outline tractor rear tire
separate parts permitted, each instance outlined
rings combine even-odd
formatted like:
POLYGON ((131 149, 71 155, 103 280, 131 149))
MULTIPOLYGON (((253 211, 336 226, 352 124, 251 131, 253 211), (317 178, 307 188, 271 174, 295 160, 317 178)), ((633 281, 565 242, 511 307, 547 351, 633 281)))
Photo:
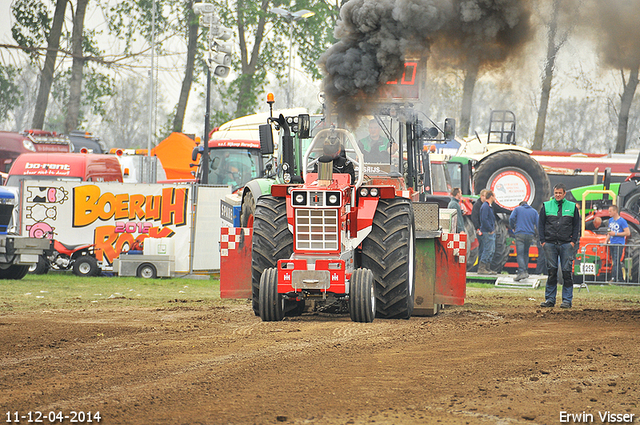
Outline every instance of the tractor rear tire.
POLYGON ((495 250, 493 258, 490 265, 490 269, 499 273, 503 270, 508 258, 510 248, 507 244, 508 229, 507 226, 506 221, 500 220, 496 220, 495 231, 496 240, 495 241, 495 250))
POLYGON ((372 231, 362 243, 361 267, 372 271, 375 283, 376 305, 377 317, 386 318, 398 318, 409 319, 413 311, 415 292, 415 241, 413 209, 410 200, 403 198, 380 199, 373 220, 372 231))
POLYGON ((637 189, 625 196, 623 209, 628 210, 635 217, 640 217, 640 189, 637 189))
POLYGON ((527 181, 531 191, 529 198, 510 202, 508 206, 500 203, 499 204, 509 209, 513 210, 521 200, 526 200, 534 209, 539 210, 543 203, 551 198, 551 191, 549 179, 542 165, 526 153, 517 151, 502 151, 494 154, 482 160, 477 167, 474 176, 474 185, 477 195, 483 189, 489 189, 496 193, 497 200, 501 199, 501 194, 496 192, 495 182, 502 173, 512 173, 527 181))
POLYGON ((286 199, 269 196, 262 196, 257 200, 255 209, 253 233, 251 270, 252 274, 252 305, 255 315, 260 315, 260 303, 259 298, 261 277, 264 271, 270 268, 276 268, 278 259, 289 259, 293 251, 293 236, 288 227, 286 207, 286 199))
POLYGON ((283 320, 284 314, 284 301, 282 295, 277 292, 277 268, 270 268, 265 270, 261 277, 259 296, 259 312, 260 316, 263 321, 279 321, 283 320))
POLYGON ((374 285, 373 273, 367 269, 357 269, 352 274, 350 284, 349 306, 350 316, 352 321, 357 322, 369 323, 374 320, 376 312, 376 299, 374 285))
POLYGON ((241 227, 245 228, 249 228, 253 227, 254 217, 256 206, 256 202, 254 197, 251 191, 247 191, 247 192, 243 197, 240 217, 241 227))

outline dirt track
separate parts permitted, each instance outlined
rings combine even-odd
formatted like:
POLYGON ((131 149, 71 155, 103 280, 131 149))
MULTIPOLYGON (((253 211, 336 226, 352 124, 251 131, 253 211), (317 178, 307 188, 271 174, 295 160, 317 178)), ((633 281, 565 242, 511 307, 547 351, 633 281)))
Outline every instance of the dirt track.
POLYGON ((635 424, 640 415, 640 304, 636 301, 577 303, 573 310, 540 310, 538 301, 524 295, 504 298, 469 288, 466 306, 445 309, 438 317, 403 320, 377 320, 370 324, 352 323, 347 316, 307 315, 277 323, 262 323, 245 304, 203 305, 199 303, 169 304, 163 309, 66 310, 0 314, 0 420, 5 423, 7 410, 25 415, 29 411, 100 411, 103 424, 264 424, 274 423, 361 424, 559 424, 561 412, 593 414, 593 423, 601 423, 597 412, 632 415, 635 424))

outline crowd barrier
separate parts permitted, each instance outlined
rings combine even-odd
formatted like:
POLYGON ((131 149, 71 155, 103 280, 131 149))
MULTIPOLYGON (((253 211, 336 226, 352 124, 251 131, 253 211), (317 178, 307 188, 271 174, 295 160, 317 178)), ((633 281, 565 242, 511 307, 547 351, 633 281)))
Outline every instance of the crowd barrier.
POLYGON ((587 284, 615 284, 640 285, 640 244, 635 244, 613 245, 601 243, 590 243, 581 247, 576 254, 576 258, 574 264, 574 269, 575 283, 583 282, 587 284), (613 255, 617 246, 622 246, 623 252, 620 268, 619 276, 614 276, 613 271, 613 255))

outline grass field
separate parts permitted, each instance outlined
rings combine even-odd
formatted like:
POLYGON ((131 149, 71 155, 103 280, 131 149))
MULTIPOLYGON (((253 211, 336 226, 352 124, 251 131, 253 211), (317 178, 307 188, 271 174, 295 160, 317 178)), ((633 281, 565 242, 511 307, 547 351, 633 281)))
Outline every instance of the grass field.
MULTIPOLYGON (((70 273, 51 273, 46 275, 28 275, 22 280, 0 280, 0 313, 14 311, 65 309, 76 309, 120 307, 165 307, 169 305, 197 303, 212 304, 248 304, 248 300, 220 300, 219 282, 218 278, 202 279, 185 279, 181 278, 148 280, 139 278, 101 277, 78 277, 70 273)), ((518 304, 524 299, 536 298, 536 300, 544 298, 544 287, 533 289, 500 289, 491 284, 475 283, 467 283, 467 304, 490 297, 501 297, 506 304, 518 304)), ((588 289, 574 290, 576 300, 583 299, 590 305, 597 304, 599 300, 621 301, 630 306, 640 304, 640 287, 590 285, 588 289)))
MULTIPOLYGON (((218 279, 153 279, 106 277, 78 277, 70 273, 50 273, 46 275, 27 275, 23 280, 0 280, 0 312, 15 311, 23 311, 31 309, 74 309, 119 306, 153 307, 172 303, 221 302, 218 279)), ((225 303, 242 302, 246 301, 224 300, 225 303)))

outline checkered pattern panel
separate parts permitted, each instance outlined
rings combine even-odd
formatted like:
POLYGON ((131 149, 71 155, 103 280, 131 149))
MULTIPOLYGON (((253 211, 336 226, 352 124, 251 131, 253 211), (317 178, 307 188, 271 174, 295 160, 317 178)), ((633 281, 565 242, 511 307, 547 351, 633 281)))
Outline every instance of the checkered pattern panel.
POLYGON ((458 257, 460 263, 465 263, 466 261, 468 245, 467 242, 467 235, 463 233, 450 233, 442 232, 441 239, 447 251, 451 252, 454 256, 458 257))
POLYGON ((241 228, 225 227, 221 227, 220 246, 220 252, 221 256, 228 256, 228 251, 237 249, 239 243, 243 233, 248 236, 250 232, 250 228, 241 228))

